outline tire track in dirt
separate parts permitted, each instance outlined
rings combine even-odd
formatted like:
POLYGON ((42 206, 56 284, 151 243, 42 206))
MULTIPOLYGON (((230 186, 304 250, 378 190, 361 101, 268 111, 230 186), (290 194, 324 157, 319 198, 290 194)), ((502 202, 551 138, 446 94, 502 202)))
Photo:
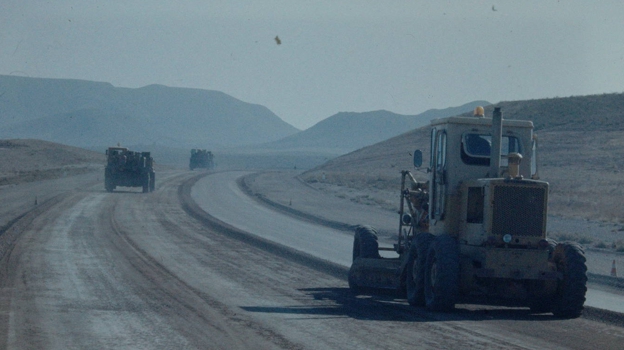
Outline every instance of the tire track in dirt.
MULTIPOLYGON (((168 307, 158 311, 168 318, 179 318, 178 330, 186 335, 199 349, 210 343, 217 348, 273 348, 296 349, 300 347, 260 324, 237 314, 234 310, 205 292, 188 283, 184 278, 159 261, 161 258, 152 255, 133 239, 131 232, 119 222, 120 212, 127 212, 120 203, 116 203, 110 216, 111 226, 119 239, 118 247, 128 259, 135 269, 147 279, 152 286, 142 291, 154 299, 167 301, 168 307), (251 330, 255 335, 249 334, 251 330), (240 336, 247 333, 246 337, 240 336)), ((172 209, 166 205, 174 204, 179 205, 176 195, 177 185, 189 174, 182 174, 169 178, 159 186, 159 192, 142 199, 143 204, 154 202, 158 204, 153 206, 151 215, 145 215, 144 219, 149 218, 158 225, 163 232, 180 237, 199 250, 210 251, 210 246, 188 234, 189 227, 183 224, 185 219, 169 215, 172 209)))

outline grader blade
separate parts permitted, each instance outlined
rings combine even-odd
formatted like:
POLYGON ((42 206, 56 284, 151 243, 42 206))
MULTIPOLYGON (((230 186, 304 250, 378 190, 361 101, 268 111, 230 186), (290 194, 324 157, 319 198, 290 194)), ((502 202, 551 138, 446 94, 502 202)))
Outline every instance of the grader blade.
POLYGON ((357 258, 353 263, 350 269, 349 276, 350 285, 355 288, 395 289, 400 289, 400 260, 384 258, 377 259, 363 258, 357 258))

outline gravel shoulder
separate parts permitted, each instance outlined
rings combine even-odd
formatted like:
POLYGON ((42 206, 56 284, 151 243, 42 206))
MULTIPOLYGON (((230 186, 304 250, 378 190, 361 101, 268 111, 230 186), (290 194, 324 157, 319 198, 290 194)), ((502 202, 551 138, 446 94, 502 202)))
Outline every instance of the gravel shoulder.
POLYGON ((370 224, 379 230, 381 240, 390 243, 396 237, 397 217, 392 212, 384 208, 356 203, 347 196, 335 195, 318 189, 309 185, 296 176, 301 172, 293 171, 284 171, 282 172, 270 172, 254 173, 245 177, 241 184, 248 194, 254 196, 269 205, 298 216, 308 217, 308 220, 316 220, 320 223, 337 228, 352 231, 353 226, 363 224, 370 224))

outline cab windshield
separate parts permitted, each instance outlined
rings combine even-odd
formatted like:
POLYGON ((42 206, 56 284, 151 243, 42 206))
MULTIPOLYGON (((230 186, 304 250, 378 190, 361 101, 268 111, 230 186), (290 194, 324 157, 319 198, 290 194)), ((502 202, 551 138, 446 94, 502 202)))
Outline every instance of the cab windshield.
MULTIPOLYGON (((491 135, 485 134, 467 133, 462 136, 462 159, 466 164, 475 165, 482 165, 489 166, 491 150, 491 135)), ((503 136, 501 142, 501 165, 505 167, 507 160, 506 156, 513 152, 522 153, 521 145, 519 139, 513 136, 503 136)))

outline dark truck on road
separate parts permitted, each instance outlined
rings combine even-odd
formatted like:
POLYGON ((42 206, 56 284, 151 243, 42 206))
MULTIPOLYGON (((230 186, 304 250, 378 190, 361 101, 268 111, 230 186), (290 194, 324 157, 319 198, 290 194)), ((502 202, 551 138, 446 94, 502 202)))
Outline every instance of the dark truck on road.
POLYGON ((205 149, 191 149, 191 155, 189 163, 189 169, 194 170, 195 168, 199 168, 212 169, 214 165, 213 156, 212 152, 205 149))
POLYGON ((142 187, 143 193, 152 192, 155 188, 155 173, 153 167, 153 159, 150 155, 150 152, 139 152, 131 151, 124 147, 110 147, 106 150, 107 162, 105 170, 105 187, 106 191, 111 192, 118 186, 135 187, 142 187))

